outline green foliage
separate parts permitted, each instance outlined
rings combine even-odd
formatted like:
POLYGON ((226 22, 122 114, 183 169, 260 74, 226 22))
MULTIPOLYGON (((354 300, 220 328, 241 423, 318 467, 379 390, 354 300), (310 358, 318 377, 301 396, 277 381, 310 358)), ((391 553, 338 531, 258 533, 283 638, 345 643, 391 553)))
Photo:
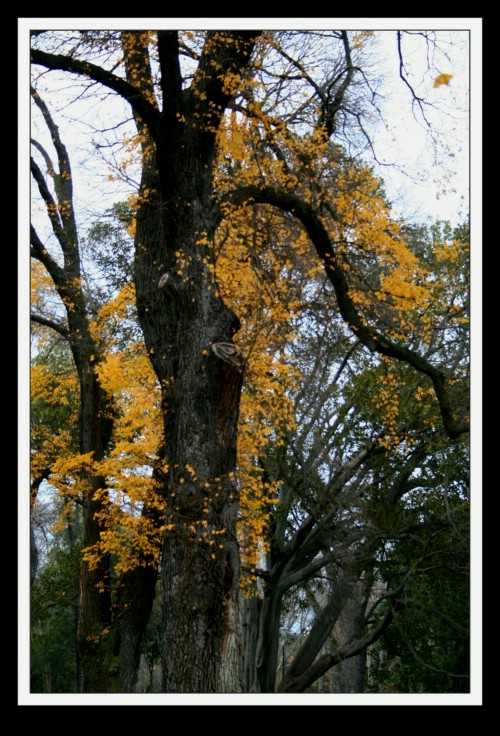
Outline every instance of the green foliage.
POLYGON ((32 588, 31 601, 31 693, 57 692, 76 692, 76 661, 75 656, 76 614, 78 602, 78 572, 80 561, 80 550, 72 545, 65 548, 52 550, 51 559, 38 576, 32 588))
POLYGON ((126 203, 118 203, 88 230, 83 246, 84 257, 89 260, 97 271, 92 274, 92 292, 98 291, 103 302, 108 299, 112 293, 121 289, 126 282, 132 280, 133 272, 133 241, 126 231, 132 219, 132 214, 126 203))
MULTIPOLYGON (((45 435, 50 433, 55 434, 63 427, 68 428, 77 398, 72 391, 73 385, 68 382, 66 390, 63 385, 66 377, 72 372, 72 360, 68 345, 63 342, 57 342, 37 352, 31 364, 38 367, 51 377, 45 381, 42 389, 32 396, 31 405, 31 423, 32 437, 35 441, 42 430, 45 435), (65 395, 63 400, 54 401, 54 396, 58 395, 61 399, 60 390, 64 389, 65 395)), ((37 383, 33 388, 37 389, 37 383)), ((33 449, 37 449, 36 445, 33 449)))
POLYGON ((447 452, 437 453, 422 473, 422 484, 405 499, 402 521, 405 526, 386 546, 386 555, 380 566, 380 572, 389 588, 395 589, 405 579, 404 593, 396 603, 394 621, 372 652, 371 684, 374 690, 416 693, 448 693, 469 691, 469 606, 470 592, 469 541, 470 523, 469 519, 467 449, 464 442, 447 452))

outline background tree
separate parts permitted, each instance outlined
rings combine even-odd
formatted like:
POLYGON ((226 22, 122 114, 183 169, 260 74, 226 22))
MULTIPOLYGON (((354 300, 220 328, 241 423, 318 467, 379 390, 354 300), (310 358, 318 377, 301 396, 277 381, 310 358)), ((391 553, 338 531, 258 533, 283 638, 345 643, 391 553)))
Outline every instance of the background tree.
MULTIPOLYGON (((294 352, 293 363, 302 375, 295 401, 296 416, 282 444, 271 441, 259 458, 269 487, 278 489, 279 504, 273 506, 266 528, 267 540, 256 573, 260 582, 255 588, 257 599, 248 603, 249 618, 259 617, 259 639, 249 636, 248 660, 256 663, 247 687, 272 692, 278 683, 281 690, 304 691, 347 658, 356 657, 360 668, 352 673, 344 686, 351 692, 365 688, 364 662, 367 649, 393 622, 395 601, 407 595, 408 571, 419 554, 409 552, 400 579, 385 579, 380 560, 385 559, 390 570, 398 559, 394 547, 409 536, 425 538, 429 525, 410 522, 410 508, 418 516, 444 495, 439 467, 453 468, 453 486, 460 488, 459 508, 467 509, 467 445, 443 438, 436 413, 421 399, 429 387, 402 367, 394 377, 395 368, 385 361, 375 363, 361 351, 359 342, 345 337, 340 323, 336 332, 328 318, 328 296, 319 289, 315 296, 310 284, 309 293, 316 317, 324 310, 324 318, 316 320, 312 331, 308 307, 296 321, 304 323, 287 349, 294 352), (287 664, 282 679, 277 667, 282 643, 281 631, 286 631, 287 664), (465 458, 465 463, 449 464, 448 456, 465 458), (420 488, 420 503, 414 507, 415 488, 420 488)), ((467 292, 461 259, 456 256, 467 248, 466 228, 459 228, 447 246, 442 246, 439 273, 446 272, 448 298, 444 298, 441 279, 434 281, 439 299, 427 302, 432 305, 435 329, 428 349, 436 354, 442 350, 442 360, 452 359, 467 372, 467 359, 462 346, 467 343, 468 320, 463 298, 467 292), (441 329, 445 316, 447 329, 441 329)), ((440 501, 438 528, 452 530, 451 521, 440 501)), ((433 546, 431 555, 446 554, 448 540, 438 534, 442 547, 433 546)), ((421 241, 415 237, 413 246, 425 253, 423 232, 421 241)), ((435 231, 425 236, 436 250, 435 231)), ((427 552, 415 571, 428 564, 427 552)), ((468 536, 467 525, 461 529, 464 541, 468 536)), ((456 676, 467 682, 466 670, 456 676)), ((461 599, 467 610, 467 597, 461 599)))
MULTIPOLYGON (((31 552, 31 691, 36 692, 76 692, 76 631, 78 619, 78 576, 81 542, 81 513, 72 496, 62 495, 55 504, 46 492, 46 483, 58 458, 78 452, 77 408, 79 403, 77 380, 66 343, 56 332, 36 328, 37 354, 33 361, 31 376, 31 518, 30 530, 31 552), (54 532, 62 518, 64 523, 54 537, 54 532)), ((39 285, 38 298, 42 294, 39 285)))
MULTIPOLYGON (((415 504, 414 513, 420 518, 396 543, 395 554, 383 569, 383 574, 391 580, 404 574, 408 579, 404 594, 395 606, 394 625, 388 628, 374 650, 370 675, 372 688, 379 691, 390 691, 424 693, 470 692, 470 674, 469 555, 469 512, 467 490, 454 480, 445 490, 436 483, 439 491, 426 506, 429 510, 425 517, 421 504, 415 504), (403 550, 404 563, 400 565, 399 553, 403 550)), ((444 484, 450 483, 445 475, 444 484)))
MULTIPOLYGON (((59 489, 66 503, 65 521, 75 515, 74 503, 82 509, 81 534, 75 533, 70 541, 76 548, 86 550, 79 569, 79 592, 77 639, 77 662, 78 690, 85 692, 127 691, 132 689, 136 678, 141 639, 148 621, 155 586, 157 550, 144 553, 156 564, 117 571, 129 576, 127 593, 117 593, 112 574, 111 546, 102 546, 102 540, 109 532, 109 511, 116 506, 110 502, 109 468, 103 464, 110 450, 117 406, 112 397, 117 388, 109 379, 109 360, 105 358, 106 334, 94 318, 99 312, 101 324, 107 315, 100 304, 101 293, 85 289, 72 186, 72 174, 68 154, 47 106, 37 93, 33 92, 34 102, 40 110, 50 133, 57 157, 57 166, 53 165, 49 154, 39 142, 34 142, 35 153, 41 156, 48 173, 44 175, 34 156, 31 161, 32 173, 60 252, 57 256, 52 246, 44 243, 33 225, 31 233, 32 258, 46 270, 35 269, 41 280, 33 279, 35 294, 31 319, 38 328, 53 331, 64 344, 66 362, 70 351, 75 372, 65 363, 69 379, 56 375, 53 356, 48 366, 42 359, 43 353, 35 360, 33 387, 36 399, 32 415, 38 426, 33 433, 32 490, 37 490, 42 480, 48 480, 59 489), (47 287, 47 278, 52 284, 52 300, 42 299, 41 287, 47 287), (115 666, 116 653, 121 652, 120 665, 115 666), (53 298, 56 293, 60 297, 59 305, 53 298), (101 553, 90 556, 98 547, 101 553)), ((120 297, 116 297, 106 303, 116 320, 119 316, 120 297)), ((150 503, 143 516, 153 527, 159 523, 150 503)), ((38 350, 48 339, 43 335, 38 350)), ((113 439, 115 453, 117 437, 113 439)))
POLYGON ((30 613, 31 618, 30 657, 31 674, 30 689, 32 693, 76 693, 77 674, 76 669, 76 629, 78 617, 78 573, 80 562, 80 549, 72 543, 63 544, 59 543, 51 546, 50 554, 32 588, 30 613))

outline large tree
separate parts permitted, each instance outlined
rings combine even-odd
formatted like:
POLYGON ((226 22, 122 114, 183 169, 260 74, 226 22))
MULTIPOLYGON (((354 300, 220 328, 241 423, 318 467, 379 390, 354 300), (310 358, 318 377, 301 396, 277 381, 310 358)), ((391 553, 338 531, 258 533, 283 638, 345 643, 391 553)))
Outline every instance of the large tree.
MULTIPOLYGON (((463 406, 455 406, 449 391, 450 375, 417 350, 404 344, 404 329, 391 328, 377 312, 385 293, 367 303, 360 296, 365 279, 373 295, 379 289, 390 294, 390 306, 400 317, 402 297, 416 299, 416 294, 391 294, 389 277, 373 283, 366 265, 356 271, 349 262, 367 245, 367 263, 376 256, 367 224, 353 234, 352 211, 364 212, 376 192, 369 180, 367 190, 354 169, 334 176, 336 150, 331 141, 350 117, 361 122, 356 92, 365 72, 353 62, 354 49, 363 42, 345 31, 317 35, 335 46, 336 56, 326 55, 322 65, 308 71, 308 34, 269 34, 256 31, 212 31, 190 34, 167 30, 154 34, 138 32, 77 34, 77 38, 62 39, 38 32, 31 55, 33 67, 62 71, 87 79, 116 93, 131 106, 142 151, 141 185, 136 205, 134 273, 138 316, 149 356, 160 386, 165 447, 161 468, 162 494, 167 505, 161 564, 163 607, 163 685, 166 692, 238 692, 242 687, 239 597, 239 555, 236 530, 240 489, 237 474, 237 432, 239 408, 246 360, 232 341, 241 324, 237 314, 222 297, 216 277, 216 236, 219 225, 245 207, 266 205, 300 222, 331 284, 341 317, 368 350, 407 364, 430 379, 447 434, 455 439, 468 429, 463 406), (247 120, 252 132, 251 150, 255 157, 241 161, 229 151, 238 169, 217 180, 218 151, 229 108, 247 120), (331 187, 344 188, 345 198, 331 205, 331 187), (259 166, 262 151, 267 151, 268 169, 259 166), (88 60, 94 56, 102 58, 99 64, 88 60)), ((380 244, 387 268, 398 259, 389 234, 380 244)), ((95 492, 89 495, 88 513, 92 514, 95 492)), ((83 685, 88 692, 96 689, 96 682, 83 685)), ((97 452, 86 444, 81 450, 97 452)), ((35 241, 41 258, 44 249, 35 241)))

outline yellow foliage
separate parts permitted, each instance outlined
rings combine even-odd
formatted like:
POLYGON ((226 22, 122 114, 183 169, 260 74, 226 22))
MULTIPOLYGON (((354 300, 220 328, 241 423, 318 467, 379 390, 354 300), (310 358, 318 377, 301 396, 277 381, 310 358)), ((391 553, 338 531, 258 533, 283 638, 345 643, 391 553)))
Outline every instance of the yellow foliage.
MULTIPOLYGON (((94 467, 94 471, 107 479, 107 490, 110 502, 104 505, 99 518, 105 529, 97 546, 86 550, 85 555, 90 564, 95 564, 102 553, 112 553, 116 558, 116 570, 120 574, 147 558, 150 564, 157 560, 161 546, 161 535, 150 520, 140 515, 145 503, 150 508, 156 505, 160 510, 164 505, 157 493, 151 471, 162 437, 162 422, 160 410, 160 390, 143 342, 128 343, 125 353, 115 349, 108 351, 98 367, 98 375, 103 388, 113 396, 115 410, 112 448, 105 459, 94 467)), ((132 285, 128 285, 99 312, 100 329, 105 330, 106 321, 127 318, 129 306, 135 295, 132 285)))
MULTIPOLYGON (((234 112, 228 115, 220 133, 221 165, 216 184, 221 188, 263 184, 296 194, 322 214, 323 223, 335 247, 335 255, 347 278, 350 296, 367 325, 380 326, 374 323, 374 315, 387 314, 389 321, 382 327, 392 339, 404 339, 407 333, 409 313, 422 306, 427 298, 425 275, 403 238, 380 189, 380 184, 367 167, 343 160, 340 152, 326 142, 318 131, 300 138, 263 115, 261 103, 253 103, 253 117, 249 120, 234 112), (253 153, 261 144, 263 139, 287 152, 287 162, 281 157, 268 156, 257 158, 253 153), (300 172, 300 178, 293 172, 300 172)), ((253 222, 238 220, 236 213, 226 206, 226 213, 236 220, 241 231, 249 230, 246 240, 254 236, 253 253, 267 253, 269 249, 259 235, 250 235, 253 222)), ((286 242, 293 249, 297 234, 291 242, 281 217, 274 215, 272 242, 286 242)), ((324 271, 324 267, 303 244, 297 242, 298 252, 307 253, 312 278, 324 271)), ((244 289, 253 275, 238 265, 238 286, 244 289)))
MULTIPOLYGON (((390 339, 406 341, 410 325, 428 309, 430 292, 426 273, 406 243, 381 191, 380 183, 367 167, 344 160, 340 152, 325 141, 320 132, 298 137, 263 113, 262 102, 248 102, 253 116, 246 119, 236 111, 227 115, 219 135, 221 158, 215 185, 222 191, 238 186, 263 185, 298 195, 321 213, 323 223, 334 245, 334 256, 346 276, 350 296, 366 325, 381 329, 390 339), (254 154, 264 143, 288 152, 286 157, 254 154)), ((264 483, 258 460, 269 440, 279 444, 285 441, 287 426, 293 427, 294 418, 291 397, 300 377, 286 358, 286 346, 294 339, 293 316, 300 307, 302 296, 295 287, 297 273, 308 275, 312 283, 324 280, 324 266, 313 253, 307 237, 302 228, 290 226, 290 220, 266 207, 238 208, 225 205, 226 219, 219 234, 216 276, 220 294, 237 314, 243 325, 236 338, 239 348, 249 358, 241 402, 238 444, 238 462, 241 485, 241 517, 239 525, 243 564, 252 569, 266 551, 266 527, 273 504, 278 499, 279 489, 264 483)), ((396 430, 400 407, 395 376, 388 368, 376 400, 387 427, 384 442, 393 446, 399 442, 396 430)), ((252 577, 250 573, 244 581, 248 593, 252 588, 252 577)))
POLYGON ((436 88, 444 84, 445 85, 449 85, 450 82, 453 77, 453 75, 444 73, 439 75, 434 79, 433 87, 436 88))
MULTIPOLYGON (((30 379, 32 415, 31 430, 31 458, 30 463, 31 475, 33 479, 40 477, 51 466, 57 457, 70 455, 75 449, 75 430, 78 420, 78 394, 79 390, 76 372, 71 366, 64 365, 59 374, 53 372, 59 368, 39 361, 31 366, 30 379), (58 421, 57 417, 64 417, 64 422, 58 421)), ((50 334, 45 337, 48 346, 53 338, 50 334)), ((42 335, 37 344, 44 347, 44 340, 42 335)))
MULTIPOLYGON (((271 512, 278 499, 279 487, 263 480, 263 471, 258 462, 270 441, 278 445, 283 443, 287 432, 295 426, 292 396, 301 376, 285 351, 296 335, 292 322, 294 311, 299 308, 294 268, 288 253, 279 247, 269 247, 269 232, 277 243, 282 239, 289 242, 290 234, 278 215, 261 212, 248 219, 248 213, 237 211, 219 233, 216 277, 219 291, 224 300, 238 315, 243 325, 234 339, 247 360, 243 391, 240 404, 237 463, 240 492, 240 515, 238 526, 242 564, 246 568, 255 568, 267 550, 267 529, 271 512)), ((297 258, 310 251, 310 244, 302 234, 291 243, 297 258)), ((242 584, 245 594, 251 594, 253 574, 243 574, 242 584)))
MULTIPOLYGON (((76 453, 74 445, 77 441, 78 379, 74 370, 59 378, 53 374, 51 366, 39 364, 32 367, 31 382, 32 400, 57 408, 66 406, 71 413, 73 432, 63 427, 54 432, 44 425, 33 427, 32 477, 50 467, 49 484, 65 498, 81 499, 84 494, 94 493, 95 500, 99 496, 101 511, 98 519, 104 530, 98 545, 85 551, 85 560, 94 565, 105 552, 115 554, 118 574, 134 565, 134 554, 150 562, 158 556, 162 537, 152 522, 140 516, 143 505, 164 507, 157 494, 151 472, 162 436, 159 387, 142 341, 128 345, 123 353, 115 345, 116 328, 121 320, 129 320, 135 297, 133 284, 127 284, 113 299, 102 307, 91 326, 92 336, 105 355, 92 361, 102 387, 114 399, 113 434, 112 448, 106 458, 98 462, 89 454, 76 453), (102 478, 103 488, 97 493, 93 490, 96 478, 102 478)), ((67 522, 65 509, 55 528, 63 529, 67 522)))

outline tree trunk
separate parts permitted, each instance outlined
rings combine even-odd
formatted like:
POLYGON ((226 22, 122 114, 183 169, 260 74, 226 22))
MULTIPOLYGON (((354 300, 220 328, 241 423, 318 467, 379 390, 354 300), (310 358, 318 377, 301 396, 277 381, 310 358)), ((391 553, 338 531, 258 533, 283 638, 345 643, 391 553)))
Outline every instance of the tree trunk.
POLYGON ((163 182, 161 198, 156 199, 151 192, 160 191, 155 171, 145 172, 142 185, 149 193, 148 201, 143 203, 137 216, 135 269, 138 313, 149 354, 162 388, 165 445, 167 525, 161 564, 164 632, 163 685, 166 692, 218 692, 220 688, 242 688, 242 679, 224 659, 235 662, 239 645, 239 559, 235 528, 238 506, 238 487, 236 473, 236 435, 243 368, 217 356, 211 348, 214 343, 229 341, 239 325, 235 316, 223 303, 218 293, 213 271, 213 236, 215 225, 210 178, 198 155, 197 164, 189 158, 177 163, 172 172, 178 184, 174 200, 165 195, 163 182))
POLYGON ((125 573, 120 583, 117 607, 118 613, 114 623, 117 631, 118 643, 119 669, 120 692, 129 693, 135 692, 142 649, 143 638, 150 617, 158 574, 157 568, 149 565, 145 567, 139 567, 125 573))
POLYGON ((170 469, 168 523, 173 527, 166 533, 162 561, 162 579, 165 641, 163 668, 165 691, 170 692, 218 692, 220 686, 228 687, 222 664, 226 655, 234 656, 238 631, 238 594, 239 566, 235 527, 238 504, 238 490, 235 472, 236 448, 236 430, 241 374, 234 366, 225 364, 209 350, 210 333, 219 339, 225 335, 208 323, 205 329, 196 329, 197 339, 186 346, 186 357, 181 363, 167 409, 167 435, 170 453, 168 464, 170 469))
POLYGON ((32 523, 30 523, 30 585, 32 586, 36 578, 38 567, 38 550, 32 523))
POLYGON ((213 172, 217 146, 217 131, 260 33, 256 31, 209 31, 191 85, 183 86, 178 31, 158 31, 158 54, 163 111, 159 110, 154 99, 146 34, 132 31, 121 34, 128 82, 78 59, 33 51, 33 61, 90 76, 126 97, 134 110, 145 155, 135 236, 135 278, 138 316, 151 362, 161 385, 165 439, 167 526, 162 558, 165 637, 163 670, 165 690, 172 692, 214 692, 228 681, 228 671, 221 664, 226 655, 233 661, 239 626, 238 600, 239 560, 235 530, 238 502, 236 467, 236 434, 242 378, 242 366, 224 361, 211 345, 230 340, 239 324, 220 298, 214 276, 215 257, 213 240, 218 214, 213 195, 213 172), (154 140, 154 150, 146 151, 150 144, 154 140), (149 135, 142 136, 146 125, 149 135))
MULTIPOLYGON (((95 567, 91 567, 87 561, 83 560, 80 567, 80 585, 79 618, 77 632, 77 670, 79 674, 79 690, 86 693, 103 693, 117 691, 112 684, 114 674, 111 659, 109 631, 112 623, 112 609, 110 579, 110 555, 103 555, 95 567)), ((101 461, 110 438, 112 424, 108 417, 106 398, 89 360, 82 359, 83 344, 74 349, 75 361, 79 372, 80 384, 80 450, 83 454, 92 453, 93 461, 101 461)), ((83 548, 91 547, 100 541, 100 534, 103 529, 100 514, 106 502, 106 479, 85 471, 82 475, 83 522, 84 527, 83 548)), ((94 346, 88 341, 87 352, 91 351, 94 346)))
POLYGON ((365 680, 366 666, 366 650, 365 652, 345 660, 338 665, 339 671, 339 693, 363 693, 365 680))
MULTIPOLYGON (((103 693, 112 692, 110 664, 109 640, 108 635, 111 624, 111 594, 109 580, 109 556, 103 556, 96 568, 91 568, 88 562, 82 561, 80 568, 80 587, 79 616, 77 632, 77 669, 80 673, 79 691, 86 693, 103 693)), ((85 506, 85 520, 84 546, 95 543, 99 538, 100 527, 95 514, 102 509, 101 503, 87 499, 85 506)))
POLYGON ((259 633, 260 618, 262 606, 262 600, 257 596, 250 598, 243 601, 243 634, 244 650, 243 655, 244 693, 250 693, 257 692, 256 671, 257 650, 259 633))
POLYGON ((276 678, 279 656, 279 634, 282 594, 278 581, 277 585, 267 584, 261 610, 256 661, 256 678, 254 684, 254 691, 265 693, 275 693, 276 678))

